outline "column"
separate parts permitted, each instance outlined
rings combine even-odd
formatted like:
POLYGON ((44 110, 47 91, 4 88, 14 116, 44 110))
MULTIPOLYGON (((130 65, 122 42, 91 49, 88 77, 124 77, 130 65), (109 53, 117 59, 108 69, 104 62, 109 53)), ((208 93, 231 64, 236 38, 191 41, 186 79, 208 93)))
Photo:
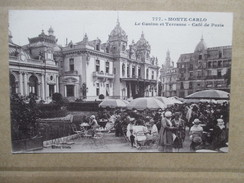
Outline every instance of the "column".
POLYGON ((64 97, 67 97, 67 88, 65 84, 64 87, 64 97))
POLYGON ((77 85, 74 85, 74 97, 78 98, 77 97, 77 85))
POLYGON ((58 92, 57 91, 57 84, 55 84, 54 87, 54 93, 58 92))
POLYGON ((57 89, 56 90, 58 91, 55 91, 59 93, 60 92, 59 85, 59 76, 57 74, 56 79, 56 83, 57 89))
POLYGON ((27 73, 24 73, 24 95, 27 96, 28 96, 28 90, 27 77, 27 73))
POLYGON ((38 81, 38 93, 37 94, 38 98, 41 98, 41 83, 42 82, 38 81))
POLYGON ((138 65, 136 65, 135 68, 135 76, 137 79, 138 75, 138 65))
POLYGON ((44 80, 44 74, 42 74, 41 77, 41 84, 42 88, 41 86, 42 89, 41 96, 44 101, 45 99, 45 87, 44 83, 45 85, 44 80))
POLYGON ((23 74, 21 71, 19 74, 19 91, 21 95, 24 95, 23 90, 23 74))
POLYGON ((46 98, 49 98, 49 85, 45 83, 46 91, 46 98))

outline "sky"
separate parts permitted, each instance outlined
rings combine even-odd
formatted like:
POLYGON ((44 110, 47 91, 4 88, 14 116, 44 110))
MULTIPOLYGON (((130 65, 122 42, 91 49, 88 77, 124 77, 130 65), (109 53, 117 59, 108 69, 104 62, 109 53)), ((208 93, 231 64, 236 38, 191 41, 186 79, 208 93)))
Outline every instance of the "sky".
POLYGON ((9 29, 12 33, 14 43, 22 46, 28 44, 28 38, 37 37, 43 29, 46 34, 51 25, 54 30, 54 34, 58 40, 58 44, 64 46, 66 42, 66 38, 74 43, 81 41, 83 38, 85 33, 87 33, 89 41, 98 38, 103 42, 107 42, 108 36, 116 25, 117 20, 118 18, 122 28, 128 36, 128 46, 133 40, 136 42, 140 39, 142 30, 145 38, 151 46, 151 56, 157 57, 159 61, 159 66, 164 64, 167 50, 171 51, 170 52, 171 59, 176 63, 180 55, 184 53, 192 53, 203 35, 203 37, 207 47, 223 46, 232 45, 232 36, 233 18, 231 13, 197 12, 178 12, 140 11, 97 11, 51 10, 47 11, 41 10, 11 10, 9 13, 9 29), (184 24, 187 26, 178 26, 184 24), (156 25, 149 25, 151 24, 158 24, 156 25))

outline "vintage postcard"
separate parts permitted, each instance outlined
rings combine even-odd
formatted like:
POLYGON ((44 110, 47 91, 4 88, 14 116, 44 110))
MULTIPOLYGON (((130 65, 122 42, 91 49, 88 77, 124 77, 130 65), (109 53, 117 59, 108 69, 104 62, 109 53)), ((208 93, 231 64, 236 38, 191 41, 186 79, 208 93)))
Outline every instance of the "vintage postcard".
POLYGON ((228 152, 230 84, 232 53, 232 31, 233 13, 203 12, 116 11, 26 10, 9 10, 9 62, 12 153, 19 153, 124 152, 176 152, 206 152, 219 153, 228 152))

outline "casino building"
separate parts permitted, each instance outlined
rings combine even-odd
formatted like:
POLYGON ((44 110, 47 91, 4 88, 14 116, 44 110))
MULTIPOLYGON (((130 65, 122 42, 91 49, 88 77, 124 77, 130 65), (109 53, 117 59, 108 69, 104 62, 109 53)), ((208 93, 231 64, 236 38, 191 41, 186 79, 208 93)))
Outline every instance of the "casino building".
POLYGON ((184 97, 190 94, 201 90, 212 89, 216 89, 225 91, 230 92, 230 86, 228 82, 227 72, 229 72, 231 65, 232 46, 223 46, 207 48, 205 41, 204 42, 203 36, 198 44, 197 44, 193 53, 189 53, 181 54, 178 60, 177 65, 178 72, 177 83, 177 96, 185 98, 184 97))
POLYGON ((159 76, 159 72, 158 61, 156 57, 151 56, 151 47, 142 32, 140 39, 136 42, 128 43, 128 37, 126 33, 121 27, 118 20, 116 25, 109 35, 107 42, 102 43, 100 39, 89 40, 87 33, 80 42, 75 43, 69 42, 63 47, 58 45, 53 29, 50 27, 47 34, 43 32, 35 38, 29 38, 29 44, 21 47, 13 43, 11 32, 9 34, 9 48, 10 82, 11 92, 27 96, 32 93, 39 97, 40 99, 47 100, 51 97, 53 93, 58 92, 64 96, 71 100, 80 99, 93 100, 97 100, 101 94, 108 98, 131 98, 147 96, 156 96, 158 89, 157 83, 159 76))
POLYGON ((29 96, 31 93, 35 95, 40 99, 47 100, 51 98, 52 94, 59 91, 59 73, 58 64, 54 58, 56 51, 60 49, 57 45, 57 40, 53 34, 52 28, 50 28, 47 36, 42 30, 42 33, 36 37, 32 38, 29 38, 29 44, 22 47, 12 42, 12 35, 9 30, 9 59, 10 81, 10 91, 12 94, 17 93, 23 96, 29 96))

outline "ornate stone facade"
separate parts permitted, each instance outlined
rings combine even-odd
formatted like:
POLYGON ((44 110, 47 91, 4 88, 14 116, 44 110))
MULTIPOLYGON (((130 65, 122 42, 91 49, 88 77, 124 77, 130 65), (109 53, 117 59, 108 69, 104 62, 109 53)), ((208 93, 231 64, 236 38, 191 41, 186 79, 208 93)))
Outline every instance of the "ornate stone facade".
POLYGON ((9 30, 9 58, 10 80, 10 91, 13 95, 15 93, 24 96, 28 96, 33 93, 38 99, 47 101, 51 98, 52 94, 59 91, 59 76, 58 65, 55 61, 53 56, 55 51, 56 41, 55 36, 51 35, 52 34, 47 35, 43 32, 37 37, 29 39, 29 44, 22 47, 13 43, 12 38, 11 32, 9 30))
POLYGON ((73 100, 78 99, 97 100, 101 94, 108 98, 132 98, 146 96, 156 96, 158 90, 157 85, 159 70, 157 58, 150 56, 151 47, 142 32, 141 37, 135 44, 134 40, 129 46, 127 33, 121 28, 119 20, 116 25, 109 35, 106 43, 102 43, 100 39, 93 40, 89 40, 86 33, 82 41, 75 43, 71 42, 62 47, 57 44, 57 40, 54 34, 54 30, 50 27, 47 36, 43 31, 37 37, 29 38, 29 44, 21 47, 11 42, 12 34, 9 35, 9 51, 10 73, 10 84, 12 93, 18 93, 27 97, 31 92, 43 100, 47 100, 56 92, 60 92, 63 96, 73 100))

